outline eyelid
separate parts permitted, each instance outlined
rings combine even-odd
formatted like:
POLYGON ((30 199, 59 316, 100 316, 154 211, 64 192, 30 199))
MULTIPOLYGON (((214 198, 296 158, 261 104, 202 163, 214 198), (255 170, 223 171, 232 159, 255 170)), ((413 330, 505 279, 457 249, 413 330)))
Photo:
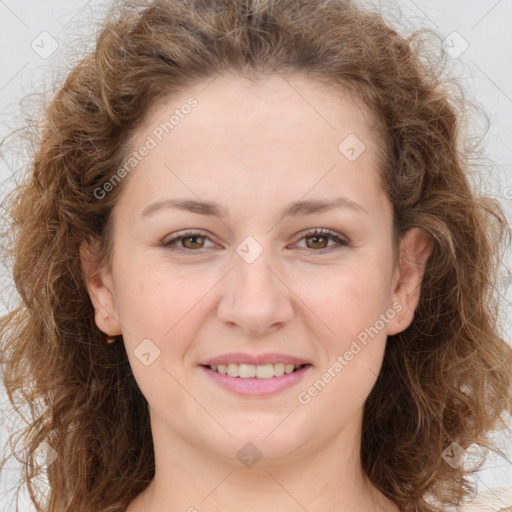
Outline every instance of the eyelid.
MULTIPOLYGON (((216 243, 213 239, 208 233, 203 231, 199 229, 187 229, 176 232, 162 240, 161 245, 165 248, 169 248, 171 242, 178 242, 184 238, 196 236, 200 236, 211 241, 211 242, 216 243)), ((199 252, 204 248, 194 250, 183 248, 176 249, 191 252, 199 252)))
POLYGON ((304 230, 297 235, 301 239, 310 236, 318 235, 319 236, 329 236, 333 238, 338 238, 342 240, 347 243, 350 242, 349 238, 342 234, 327 228, 312 228, 304 230))
POLYGON ((340 248, 349 246, 351 242, 349 238, 335 231, 325 228, 312 228, 299 233, 297 242, 304 240, 306 238, 314 236, 324 236, 336 242, 339 246, 334 246, 328 247, 321 249, 315 249, 305 248, 305 250, 311 251, 314 253, 318 253, 322 254, 327 253, 340 248))

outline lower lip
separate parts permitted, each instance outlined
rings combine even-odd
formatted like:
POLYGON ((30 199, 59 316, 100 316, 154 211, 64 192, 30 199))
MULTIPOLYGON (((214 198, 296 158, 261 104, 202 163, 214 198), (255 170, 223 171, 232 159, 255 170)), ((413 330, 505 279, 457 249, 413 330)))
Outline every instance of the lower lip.
POLYGON ((306 365, 289 374, 283 374, 282 376, 265 379, 232 377, 228 375, 221 374, 212 370, 208 367, 200 366, 210 378, 218 385, 236 394, 246 396, 269 396, 274 395, 297 384, 310 370, 311 365, 306 365))

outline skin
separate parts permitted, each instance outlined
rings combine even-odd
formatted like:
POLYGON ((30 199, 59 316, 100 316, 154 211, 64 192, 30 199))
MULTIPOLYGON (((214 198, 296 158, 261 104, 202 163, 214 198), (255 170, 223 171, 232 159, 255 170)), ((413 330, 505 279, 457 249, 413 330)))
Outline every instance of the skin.
POLYGON ((432 248, 421 230, 410 230, 400 242, 398 266, 392 247, 392 205, 380 186, 375 142, 361 106, 306 77, 273 75, 255 84, 229 72, 210 82, 198 84, 154 107, 131 141, 132 149, 139 148, 154 129, 193 95, 199 104, 131 171, 114 211, 112 268, 93 257, 95 248, 83 245, 82 258, 98 327, 109 335, 122 334, 135 380, 149 403, 156 462, 155 480, 129 505, 127 512, 200 511, 309 511, 399 511, 397 506, 365 481, 359 458, 363 407, 381 368, 387 336, 403 331, 411 323, 418 301, 423 266, 432 248), (297 384, 271 397, 241 397, 215 385, 198 365, 210 358, 231 352, 260 353, 277 352, 300 357, 312 363, 308 375, 297 384), (362 332, 395 304, 402 308, 307 405, 298 402, 298 393, 311 387, 362 332), (162 208, 142 217, 146 206, 170 197, 219 202, 229 212, 225 218, 208 217, 174 208, 162 208), (341 195, 360 205, 361 211, 348 207, 281 219, 281 209, 302 199, 330 199, 341 195), (367 148, 351 162, 337 148, 348 134, 356 134, 367 148), (247 236, 253 237, 264 250, 254 262, 248 264, 235 250, 247 236), (161 353, 150 365, 143 365, 134 352, 143 339, 150 339, 161 353), (251 468, 243 466, 236 454, 250 440, 263 457, 251 468), (303 237, 305 230, 326 227, 350 241, 345 247, 328 238, 303 237), (176 253, 161 245, 185 228, 201 231, 199 238, 175 242, 176 253))

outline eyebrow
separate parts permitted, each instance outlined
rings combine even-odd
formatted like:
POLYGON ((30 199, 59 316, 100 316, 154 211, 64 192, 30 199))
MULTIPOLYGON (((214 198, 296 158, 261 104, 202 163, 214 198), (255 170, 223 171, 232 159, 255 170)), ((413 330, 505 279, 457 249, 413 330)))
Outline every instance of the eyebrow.
MULTIPOLYGON (((149 216, 157 211, 162 209, 175 208, 201 215, 223 218, 228 216, 228 211, 222 206, 215 202, 209 202, 177 198, 179 199, 168 199, 160 200, 151 204, 144 209, 142 215, 144 217, 149 216)), ((345 197, 339 197, 329 200, 308 200, 296 202, 281 211, 281 218, 288 216, 299 216, 315 214, 342 207, 351 209, 360 213, 369 213, 363 206, 345 197)))

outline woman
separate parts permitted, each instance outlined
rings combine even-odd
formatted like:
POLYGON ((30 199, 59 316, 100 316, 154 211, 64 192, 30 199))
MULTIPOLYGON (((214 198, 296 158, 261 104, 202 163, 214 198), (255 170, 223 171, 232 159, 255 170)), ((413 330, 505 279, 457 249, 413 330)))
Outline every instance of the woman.
POLYGON ((46 111, 46 125, 28 182, 11 196, 13 275, 23 303, 1 321, 5 386, 10 396, 33 385, 28 403, 46 402, 25 433, 27 465, 44 440, 52 457, 44 462, 50 486, 45 511, 169 511, 439 511, 462 502, 471 492, 464 460, 471 443, 489 446, 487 436, 511 410, 512 350, 500 337, 496 321, 496 278, 506 224, 499 207, 472 191, 467 174, 469 153, 460 142, 458 107, 437 71, 421 61, 415 39, 404 40, 377 15, 346 1, 166 1, 120 3, 109 15, 93 53, 82 58, 46 111))

